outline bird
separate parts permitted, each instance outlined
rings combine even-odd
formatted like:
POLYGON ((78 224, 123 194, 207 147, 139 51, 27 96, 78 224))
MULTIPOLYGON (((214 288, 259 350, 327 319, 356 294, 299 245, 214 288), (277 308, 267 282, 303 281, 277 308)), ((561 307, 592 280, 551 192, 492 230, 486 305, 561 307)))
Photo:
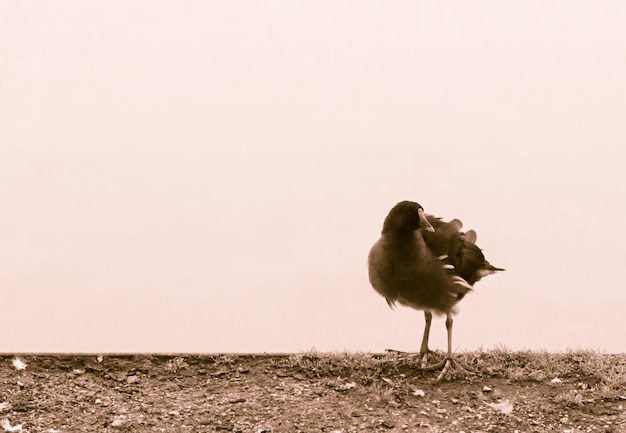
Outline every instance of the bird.
POLYGON ((457 313, 456 306, 481 278, 505 269, 491 265, 486 259, 481 249, 475 243, 478 236, 474 230, 462 232, 463 223, 458 218, 447 222, 438 217, 426 214, 419 203, 407 200, 397 203, 389 212, 384 221, 380 238, 371 248, 368 257, 368 274, 370 282, 375 291, 385 298, 391 309, 397 304, 424 311, 425 325, 420 351, 421 368, 429 371, 443 367, 436 381, 440 381, 453 365, 463 369, 452 355, 452 315, 457 313), (440 363, 428 366, 428 341, 433 314, 446 316, 447 342, 447 354, 440 363))

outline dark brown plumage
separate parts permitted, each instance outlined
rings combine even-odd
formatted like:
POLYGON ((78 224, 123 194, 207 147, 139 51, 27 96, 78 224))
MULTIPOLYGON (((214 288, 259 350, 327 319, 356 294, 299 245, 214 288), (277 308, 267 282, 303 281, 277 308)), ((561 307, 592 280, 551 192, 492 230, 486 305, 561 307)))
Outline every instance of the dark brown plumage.
POLYGON ((472 229, 466 233, 461 232, 462 223, 456 219, 448 222, 424 213, 422 206, 415 202, 403 201, 394 206, 386 217, 380 239, 373 246, 368 256, 369 279, 374 289, 386 299, 391 308, 397 303, 425 312, 426 325, 421 347, 422 367, 433 368, 438 366, 426 367, 428 352, 428 337, 433 313, 447 316, 446 325, 448 332, 448 353, 446 358, 441 364, 445 367, 438 379, 442 378, 453 362, 451 347, 452 315, 455 311, 456 304, 472 289, 472 285, 488 274, 503 270, 492 266, 485 258, 481 250, 475 245, 476 234, 472 229))

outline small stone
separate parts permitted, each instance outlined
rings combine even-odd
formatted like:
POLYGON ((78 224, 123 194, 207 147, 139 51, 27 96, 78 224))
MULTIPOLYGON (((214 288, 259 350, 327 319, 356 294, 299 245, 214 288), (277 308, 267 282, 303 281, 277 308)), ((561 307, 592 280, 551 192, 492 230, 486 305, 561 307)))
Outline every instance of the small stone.
POLYGON ((236 398, 228 401, 228 403, 234 404, 238 403, 242 403, 246 402, 246 399, 244 398, 236 398))
POLYGON ((484 403, 491 407, 505 414, 510 414, 513 410, 513 405, 510 401, 506 400, 504 400, 497 403, 484 403))
POLYGON ((384 419, 380 425, 386 428, 391 429, 395 427, 395 424, 389 421, 385 420, 384 419))
POLYGON ((26 368, 27 367, 26 363, 21 360, 20 358, 16 357, 12 360, 12 363, 13 367, 17 370, 22 370, 26 368))
POLYGON ((352 389, 356 387, 356 383, 354 382, 350 382, 343 384, 339 385, 336 389, 338 391, 342 391, 352 389))
POLYGON ((112 379, 117 381, 119 382, 126 381, 127 375, 126 373, 122 372, 111 372, 113 373, 109 373, 109 375, 112 379))
POLYGON ((135 375, 131 375, 126 378, 126 380, 128 384, 132 384, 138 382, 138 377, 135 375))

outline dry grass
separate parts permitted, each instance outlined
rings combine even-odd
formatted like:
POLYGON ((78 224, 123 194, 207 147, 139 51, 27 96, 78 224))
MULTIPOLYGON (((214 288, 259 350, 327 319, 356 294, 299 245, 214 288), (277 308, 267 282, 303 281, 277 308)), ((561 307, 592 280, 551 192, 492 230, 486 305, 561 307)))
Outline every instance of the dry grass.
MULTIPOLYGON (((562 381, 575 382, 581 389, 573 391, 571 390, 558 398, 567 403, 581 404, 594 398, 617 399, 626 397, 626 354, 606 354, 589 350, 570 350, 563 352, 529 351, 513 351, 502 347, 495 349, 456 353, 460 363, 474 370, 477 374, 469 376, 462 372, 451 370, 447 380, 465 380, 472 381, 493 378, 505 379, 515 382, 531 381, 536 382, 558 383, 562 381)), ((275 361, 282 368, 299 370, 310 377, 323 378, 349 378, 365 385, 374 386, 373 390, 383 398, 390 398, 390 392, 404 394, 413 392, 406 376, 427 375, 418 369, 418 362, 416 354, 376 354, 357 352, 337 352, 323 353, 312 351, 280 358, 275 361)))

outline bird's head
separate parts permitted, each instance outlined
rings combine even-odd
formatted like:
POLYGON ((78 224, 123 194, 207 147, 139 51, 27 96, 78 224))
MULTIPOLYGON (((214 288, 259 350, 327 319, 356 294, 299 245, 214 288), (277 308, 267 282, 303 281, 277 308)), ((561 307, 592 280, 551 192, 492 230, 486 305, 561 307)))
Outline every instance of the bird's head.
POLYGON ((426 218, 424 211, 421 205, 417 203, 409 201, 402 201, 397 204, 391 209, 384 222, 383 229, 383 233, 394 231, 414 231, 422 228, 434 232, 434 229, 430 223, 426 218))

